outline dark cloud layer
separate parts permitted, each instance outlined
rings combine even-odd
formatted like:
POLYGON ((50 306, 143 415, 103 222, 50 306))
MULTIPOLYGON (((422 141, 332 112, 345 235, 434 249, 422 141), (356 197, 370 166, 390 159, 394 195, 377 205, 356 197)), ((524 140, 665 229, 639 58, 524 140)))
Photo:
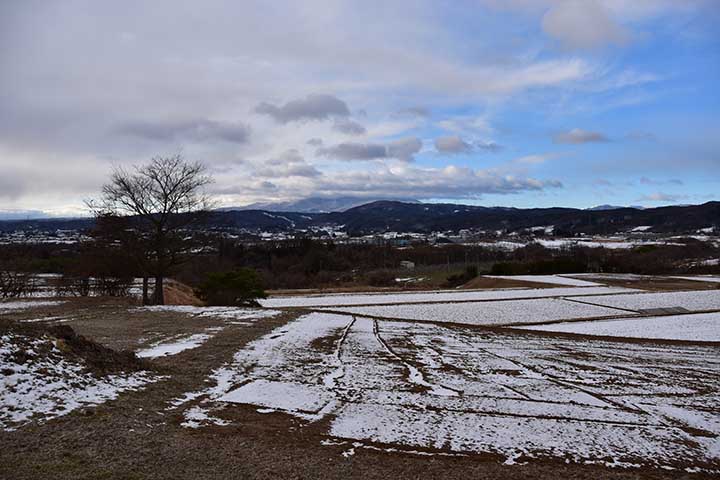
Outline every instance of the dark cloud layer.
POLYGON ((346 103, 334 96, 325 94, 316 94, 310 95, 305 98, 291 101, 281 106, 277 106, 266 102, 260 103, 255 109, 256 113, 268 115, 280 123, 287 123, 295 121, 312 120, 325 120, 332 117, 347 117, 351 114, 346 103))
POLYGON ((316 151, 318 155, 344 161, 361 160, 392 159, 396 159, 407 162, 414 161, 414 155, 418 153, 422 147, 422 142, 417 137, 409 137, 391 142, 387 144, 363 143, 342 143, 329 147, 320 148, 316 151))
POLYGON ((158 141, 188 141, 199 142, 211 140, 220 140, 239 144, 246 143, 250 136, 250 127, 241 123, 229 123, 206 120, 189 120, 191 121, 165 122, 135 121, 122 124, 116 130, 123 134, 158 141))
POLYGON ((466 141, 461 137, 456 135, 437 137, 434 142, 436 150, 440 153, 452 155, 455 154, 469 154, 480 151, 481 152, 488 152, 492 153, 500 151, 503 148, 495 142, 482 142, 484 141, 470 142, 466 141))
POLYGON ((309 178, 322 176, 322 173, 313 166, 307 163, 297 150, 292 149, 285 152, 280 156, 266 161, 264 166, 255 170, 254 174, 259 177, 272 178, 305 177, 309 178))
POLYGON ((339 132, 350 135, 362 135, 367 132, 366 128, 360 124, 354 121, 347 119, 339 119, 334 122, 333 129, 339 132))
POLYGON ((466 154, 472 152, 473 148, 471 144, 465 141, 460 136, 445 136, 436 138, 434 144, 438 152, 449 154, 466 154))

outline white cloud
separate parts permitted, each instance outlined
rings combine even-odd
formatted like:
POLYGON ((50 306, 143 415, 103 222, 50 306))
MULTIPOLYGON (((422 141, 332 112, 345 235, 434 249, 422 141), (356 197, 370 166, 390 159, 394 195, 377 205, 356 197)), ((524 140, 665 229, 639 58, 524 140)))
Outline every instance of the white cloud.
POLYGON ((559 155, 552 153, 547 154, 542 154, 530 155, 519 158, 513 161, 518 164, 535 165, 539 165, 545 163, 546 161, 556 157, 559 155))
POLYGON ((549 35, 562 43, 566 48, 596 48, 611 44, 621 45, 629 41, 630 33, 612 18, 612 14, 601 2, 594 0, 569 0, 558 3, 554 6, 543 16, 542 23, 543 30, 549 35))
POLYGON ((673 203, 689 197, 686 195, 677 195, 661 192, 650 193, 639 198, 638 201, 661 202, 668 202, 673 203))
POLYGON ((578 144, 591 143, 608 142, 609 140, 604 134, 597 132, 583 130, 583 129, 576 128, 566 132, 560 132, 553 137, 553 142, 561 144, 578 144))
POLYGON ((559 180, 542 180, 520 175, 507 174, 492 170, 479 170, 451 165, 440 168, 422 168, 407 164, 398 164, 393 166, 381 165, 370 170, 356 170, 329 172, 316 177, 299 178, 279 177, 259 182, 240 177, 229 179, 216 188, 216 193, 224 195, 226 204, 243 204, 258 201, 283 201, 310 197, 321 191, 325 197, 350 196, 364 198, 409 198, 426 199, 437 198, 476 199, 488 194, 515 194, 530 191, 536 192, 563 187, 559 180))

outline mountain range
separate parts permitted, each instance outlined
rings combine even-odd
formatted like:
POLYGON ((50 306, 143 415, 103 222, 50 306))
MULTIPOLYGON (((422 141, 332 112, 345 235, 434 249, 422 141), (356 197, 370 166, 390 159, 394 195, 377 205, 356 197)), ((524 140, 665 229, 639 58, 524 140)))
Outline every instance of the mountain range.
MULTIPOLYGON (((628 231, 639 226, 647 226, 649 231, 661 233, 690 233, 708 227, 720 227, 720 202, 710 202, 700 205, 664 207, 641 209, 626 207, 596 210, 585 210, 569 208, 538 208, 526 209, 503 207, 489 207, 453 204, 429 204, 416 202, 376 201, 340 211, 321 213, 294 211, 279 212, 265 209, 222 210, 213 212, 204 228, 275 232, 289 232, 314 228, 342 229, 353 235, 380 233, 389 231, 408 232, 458 231, 463 229, 516 231, 537 226, 554 226, 557 234, 609 234, 628 231)), ((0 221, 0 231, 29 230, 86 229, 92 226, 94 220, 87 218, 73 219, 40 219, 0 221)))
MULTIPOLYGON (((245 210, 261 210, 273 212, 325 213, 336 212, 342 212, 361 205, 381 200, 382 199, 372 199, 357 197, 339 197, 333 198, 315 197, 311 197, 296 201, 288 202, 279 202, 255 203, 239 207, 225 207, 217 210, 222 211, 245 210)), ((410 199, 403 199, 402 202, 407 203, 420 203, 419 201, 410 199)))

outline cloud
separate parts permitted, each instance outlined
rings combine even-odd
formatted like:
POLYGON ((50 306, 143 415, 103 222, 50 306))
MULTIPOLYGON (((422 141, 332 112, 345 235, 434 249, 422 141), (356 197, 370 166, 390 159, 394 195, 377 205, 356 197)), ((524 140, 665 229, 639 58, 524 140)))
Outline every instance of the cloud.
MULTIPOLYGON (((282 15, 259 0, 210 2, 202 8, 180 8, 170 0, 115 2, 78 1, 57 6, 50 2, 0 2, 2 49, 0 56, 0 188, 4 208, 45 210, 56 205, 79 205, 105 181, 112 162, 132 165, 181 146, 189 159, 205 161, 217 177, 217 184, 260 189, 265 177, 251 180, 257 169, 279 177, 271 194, 279 197, 297 188, 322 190, 319 179, 350 166, 335 156, 312 157, 316 150, 352 141, 361 147, 338 149, 343 157, 379 159, 352 166, 372 171, 381 163, 396 164, 391 154, 408 163, 422 151, 418 139, 395 144, 386 139, 456 135, 478 152, 497 150, 498 134, 511 132, 514 150, 526 152, 537 139, 529 123, 554 125, 559 118, 626 105, 633 97, 657 100, 657 115, 650 126, 663 133, 663 152, 640 151, 653 145, 633 144, 632 161, 621 158, 590 159, 579 181, 584 182, 611 169, 634 177, 659 171, 694 178, 718 168, 715 130, 700 119, 712 106, 701 103, 711 79, 679 73, 656 75, 665 60, 672 62, 682 49, 677 33, 702 34, 711 17, 696 9, 697 22, 675 13, 696 0, 602 0, 605 26, 588 41, 584 31, 568 33, 566 0, 492 0, 500 8, 519 7, 510 14, 485 9, 476 2, 445 2, 441 8, 434 1, 354 2, 278 2, 282 15), (618 55, 609 51, 568 51, 574 45, 617 42, 615 24, 623 30, 641 27, 649 32, 642 52, 663 51, 669 58, 618 55), (670 93, 676 92, 703 107, 679 124, 675 102, 665 104, 661 89, 670 93), (295 147, 307 163, 262 164, 295 147), (354 138, 349 136, 353 120, 368 131, 354 138), (560 49, 547 48, 547 38, 557 38, 560 49), (547 13, 547 35, 539 24, 547 13), (459 16, 468 20, 461 29, 455 20, 459 16), (325 174, 313 177, 312 165, 325 174)), ((678 63, 679 67, 698 71, 710 45, 701 38, 691 45, 698 54, 678 63)), ((450 161, 427 154, 426 163, 442 169, 450 161)), ((425 183, 436 171, 415 177, 425 183)), ((575 24, 587 28, 587 13, 575 24)))
POLYGON ((610 140, 603 134, 598 132, 588 131, 577 128, 569 131, 556 134, 553 139, 554 143, 563 144, 579 144, 592 143, 607 142, 610 140))
POLYGON ((8 210, 0 209, 0 221, 9 220, 22 220, 34 218, 42 218, 48 216, 46 212, 39 210, 8 210))
POLYGON ((558 156, 558 154, 552 153, 542 154, 530 155, 519 158, 513 161, 515 163, 529 165, 537 165, 542 164, 549 160, 558 156))
POLYGON ((254 174, 259 177, 270 178, 305 177, 317 177, 323 174, 313 166, 307 163, 297 150, 288 150, 278 157, 268 160, 262 167, 255 170, 254 174))
POLYGON ((503 146, 491 141, 485 142, 479 141, 474 144, 476 148, 488 152, 494 153, 499 151, 503 149, 503 146))
POLYGON ((594 0, 567 0, 556 4, 543 16, 542 23, 543 31, 560 42, 564 47, 574 49, 589 49, 601 47, 609 44, 622 45, 630 41, 630 33, 614 20, 611 13, 601 2, 594 0))
POLYGON ((338 144, 330 147, 324 147, 317 150, 319 156, 331 157, 340 160, 369 160, 387 158, 387 149, 386 145, 376 144, 352 143, 351 142, 338 144))
POLYGON ((287 123, 296 121, 313 120, 325 120, 332 117, 346 117, 350 115, 349 109, 346 103, 334 96, 323 94, 308 95, 306 98, 291 101, 281 106, 277 106, 266 102, 260 103, 255 109, 256 113, 269 115, 279 123, 287 123))
POLYGON ((658 139, 656 135, 650 132, 640 131, 635 131, 629 133, 625 135, 624 139, 631 141, 644 142, 642 141, 652 142, 656 142, 658 139))
POLYGON ((673 185, 680 186, 684 184, 683 180, 678 179, 658 180, 652 179, 645 176, 640 178, 640 183, 646 185, 673 185))
POLYGON ((312 138, 307 141, 307 145, 316 146, 322 146, 323 144, 323 140, 319 138, 312 138))
POLYGON ((385 166, 369 171, 338 171, 311 178, 273 178, 271 183, 276 187, 277 192, 270 191, 258 183, 244 179, 237 182, 229 182, 220 190, 223 194, 230 195, 236 194, 243 195, 245 204, 254 201, 268 201, 270 195, 275 199, 290 199, 305 198, 321 192, 324 197, 393 198, 405 199, 409 198, 422 199, 444 198, 453 199, 477 199, 488 194, 508 195, 562 188, 562 183, 558 180, 542 180, 523 176, 509 175, 490 170, 479 170, 451 165, 439 168, 421 168, 410 164, 404 163, 391 167, 385 166))
POLYGON ((414 160, 414 155, 420 151, 422 147, 422 143, 420 139, 416 137, 408 137, 391 142, 387 146, 387 155, 391 158, 396 158, 403 161, 409 162, 414 160))
POLYGON ((562 188, 562 183, 556 180, 541 180, 502 174, 486 170, 478 170, 450 165, 442 168, 419 168, 408 165, 403 165, 397 168, 390 168, 369 173, 363 172, 353 172, 324 179, 323 190, 346 192, 350 195, 364 196, 414 198, 422 199, 435 198, 453 198, 460 199, 477 198, 486 194, 512 194, 528 191, 541 191, 548 188, 562 188))
POLYGON ((7 200, 14 200, 18 198, 29 189, 29 179, 26 181, 27 173, 19 171, 21 169, 11 169, 3 169, 3 175, 0 176, 0 199, 7 200))
POLYGON ((422 147, 422 142, 416 137, 409 137, 391 142, 387 144, 371 143, 351 143, 353 142, 342 143, 329 147, 324 147, 317 150, 317 155, 345 161, 360 160, 370 160, 394 158, 402 161, 409 162, 414 160, 414 154, 418 153, 422 147))
POLYGON ((134 121, 121 124, 115 130, 122 134, 157 141, 184 141, 201 142, 211 140, 220 140, 228 142, 242 144, 248 142, 250 135, 250 127, 241 123, 234 123, 220 122, 203 119, 194 120, 169 122, 134 121))
POLYGON ((680 200, 688 198, 688 195, 676 195, 660 192, 650 193, 639 198, 638 201, 663 202, 676 202, 680 200))
POLYGON ((409 107, 401 109, 395 112, 394 116, 402 117, 404 116, 419 117, 426 118, 430 116, 430 112, 428 108, 420 106, 415 106, 413 107, 409 107))
POLYGON ((360 124, 354 121, 347 119, 339 119, 334 122, 333 128, 334 130, 345 134, 352 135, 362 135, 368 132, 367 131, 366 128, 360 124))
POLYGON ((435 139, 434 144, 437 151, 441 153, 452 154, 465 154, 473 152, 473 146, 467 142, 466 142, 459 136, 443 136, 435 139))

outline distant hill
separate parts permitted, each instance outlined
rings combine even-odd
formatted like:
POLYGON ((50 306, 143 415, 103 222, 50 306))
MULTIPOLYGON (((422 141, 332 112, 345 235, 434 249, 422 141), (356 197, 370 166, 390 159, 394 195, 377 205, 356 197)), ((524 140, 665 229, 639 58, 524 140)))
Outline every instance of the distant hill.
MULTIPOLYGON (((604 210, 585 210, 569 208, 547 208, 525 209, 501 207, 489 207, 452 204, 432 204, 391 201, 376 201, 351 208, 347 210, 328 213, 282 212, 263 210, 244 210, 214 211, 206 228, 245 229, 249 231, 264 231, 287 232, 311 228, 342 228, 351 234, 367 234, 391 231, 407 232, 457 231, 462 229, 501 230, 515 231, 537 226, 553 226, 556 234, 609 234, 628 231, 638 226, 649 226, 648 232, 669 233, 690 233, 702 228, 720 225, 720 202, 710 202, 700 205, 659 207, 640 210, 628 207, 604 210)), ((0 232, 21 229, 53 230, 58 229, 82 229, 92 227, 92 219, 45 219, 41 220, 11 221, 0 222, 0 232)))
POLYGON ((619 209, 628 208, 640 209, 641 210, 645 208, 641 206, 631 206, 627 207, 623 206, 616 206, 604 204, 605 205, 594 206, 596 207, 589 208, 586 210, 592 211, 596 211, 615 210, 619 209))
POLYGON ((37 210, 0 210, 0 221, 9 220, 23 220, 43 218, 48 218, 48 215, 41 211, 37 210))
MULTIPOLYGON (((219 209, 221 211, 246 210, 262 210, 274 212, 324 213, 335 212, 341 212, 367 203, 371 201, 379 201, 371 199, 356 197, 344 197, 332 198, 313 197, 291 202, 257 203, 239 207, 227 207, 219 209)), ((402 200, 406 203, 420 203, 416 200, 402 200)))

